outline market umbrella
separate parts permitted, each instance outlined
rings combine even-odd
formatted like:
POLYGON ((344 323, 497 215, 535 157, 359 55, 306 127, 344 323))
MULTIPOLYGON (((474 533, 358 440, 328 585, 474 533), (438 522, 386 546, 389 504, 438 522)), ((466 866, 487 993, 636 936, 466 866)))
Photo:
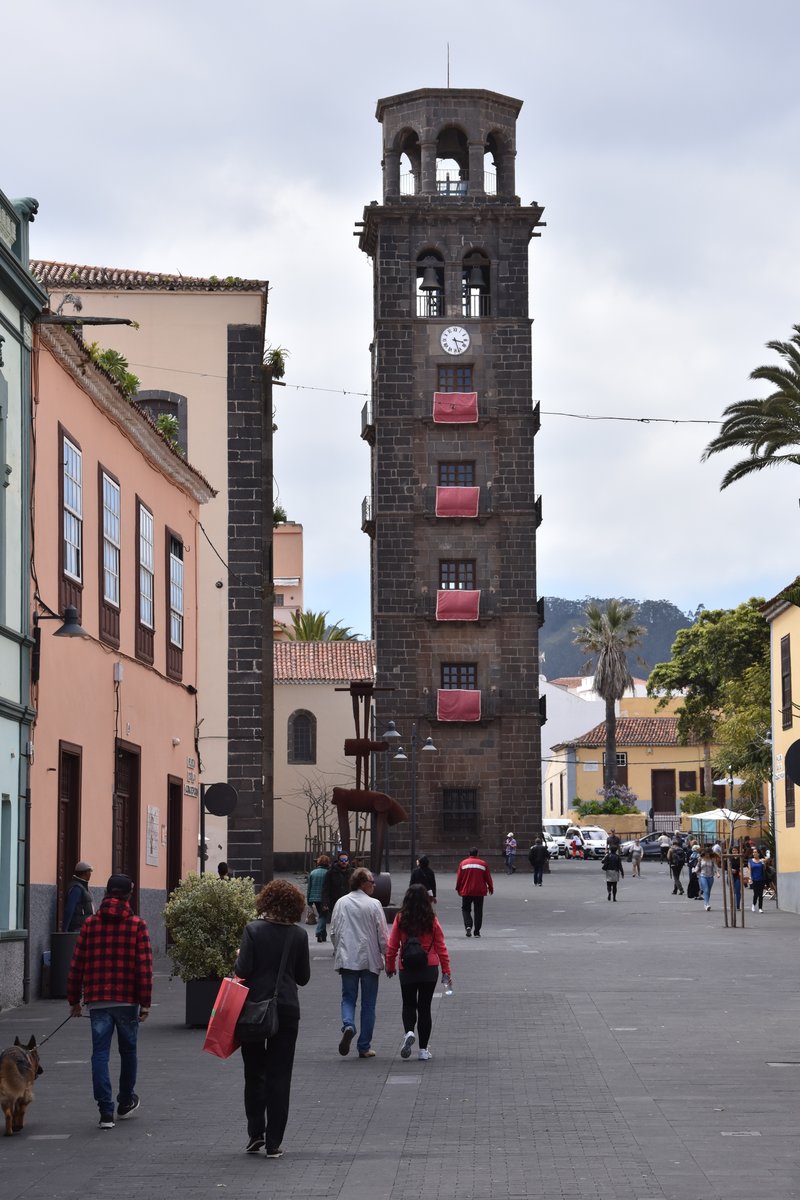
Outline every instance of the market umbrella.
POLYGON ((692 820, 721 822, 722 821, 733 823, 743 822, 748 823, 754 823, 755 819, 728 809, 721 808, 717 808, 700 813, 691 813, 692 820))

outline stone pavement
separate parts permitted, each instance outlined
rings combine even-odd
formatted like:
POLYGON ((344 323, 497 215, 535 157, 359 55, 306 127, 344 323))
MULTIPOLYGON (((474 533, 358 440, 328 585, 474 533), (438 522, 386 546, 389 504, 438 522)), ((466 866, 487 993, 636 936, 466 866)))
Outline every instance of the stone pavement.
MULTIPOLYGON (((339 986, 330 964, 331 948, 312 941, 312 981, 301 994, 302 1017, 284 1159, 246 1156, 240 1059, 223 1062, 200 1052, 203 1034, 182 1026, 183 984, 158 975, 154 1010, 140 1037, 140 1112, 111 1131, 99 1131, 91 1093, 88 1021, 71 1021, 43 1049, 44 1070, 24 1133, 2 1141, 2 1200, 170 1200, 224 1196, 390 1200, 546 1197, 603 1200, 787 1199, 800 1196, 800 963, 800 919, 770 906, 761 917, 746 910, 746 929, 724 929, 718 883, 709 914, 700 903, 672 897, 666 869, 646 862, 641 880, 624 879, 618 904, 608 903, 599 864, 558 862, 539 890, 521 866, 513 878, 498 874, 496 895, 487 900, 482 940, 465 940, 452 877, 440 877, 440 915, 453 959, 455 995, 435 999, 431 1062, 402 1061, 398 980, 381 980, 373 1061, 337 1055, 339 986)), ((48 1001, 0 1014, 0 1045, 49 1033, 66 1014, 66 1002, 48 1001)), ((405 879, 395 872, 396 895, 405 879)))

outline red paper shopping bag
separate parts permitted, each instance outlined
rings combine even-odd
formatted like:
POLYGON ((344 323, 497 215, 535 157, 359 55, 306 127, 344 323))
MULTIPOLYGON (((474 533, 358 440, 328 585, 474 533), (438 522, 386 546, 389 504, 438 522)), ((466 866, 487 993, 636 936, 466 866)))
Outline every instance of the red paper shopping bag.
POLYGON ((248 995, 249 990, 242 982, 235 978, 224 978, 222 982, 212 1010, 203 1047, 204 1051, 224 1059, 230 1057, 238 1047, 240 1043, 236 1040, 235 1031, 236 1024, 248 995))

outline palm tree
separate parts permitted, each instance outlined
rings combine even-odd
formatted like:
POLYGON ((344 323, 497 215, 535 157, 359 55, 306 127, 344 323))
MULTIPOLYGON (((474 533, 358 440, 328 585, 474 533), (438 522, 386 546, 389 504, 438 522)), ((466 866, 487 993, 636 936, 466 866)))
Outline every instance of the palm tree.
POLYGON ((634 623, 637 610, 635 605, 611 599, 604 612, 596 602, 590 602, 585 608, 586 626, 574 628, 574 642, 596 659, 594 681, 595 690, 605 702, 606 712, 605 722, 606 734, 604 787, 612 787, 616 778, 616 703, 633 683, 626 652, 640 643, 647 629, 634 623))
POLYGON ((358 635, 352 632, 351 627, 345 627, 339 622, 332 624, 327 624, 328 612, 317 613, 309 610, 291 613, 292 629, 287 631, 288 640, 301 641, 358 641, 358 635))
POLYGON ((766 345, 784 358, 785 364, 759 367, 750 373, 750 379, 767 381, 776 389, 766 398, 740 401, 729 405, 724 411, 720 432, 708 445, 702 455, 703 462, 712 455, 734 448, 747 448, 750 455, 727 470, 720 486, 721 490, 751 473, 785 462, 800 466, 800 325, 793 325, 794 334, 789 342, 770 341, 766 345))

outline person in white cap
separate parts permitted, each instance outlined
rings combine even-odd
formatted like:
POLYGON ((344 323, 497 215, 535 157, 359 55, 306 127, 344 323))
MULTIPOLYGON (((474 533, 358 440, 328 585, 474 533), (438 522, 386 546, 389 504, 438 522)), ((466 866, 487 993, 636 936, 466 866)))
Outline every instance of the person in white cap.
POLYGON ((517 842, 512 831, 509 831, 505 842, 504 853, 508 875, 515 873, 515 869, 514 863, 517 847, 517 842))
POLYGON ((81 929, 86 919, 93 914, 95 910, 89 884, 93 868, 88 862, 80 861, 76 864, 66 899, 62 928, 63 932, 76 932, 81 929))

